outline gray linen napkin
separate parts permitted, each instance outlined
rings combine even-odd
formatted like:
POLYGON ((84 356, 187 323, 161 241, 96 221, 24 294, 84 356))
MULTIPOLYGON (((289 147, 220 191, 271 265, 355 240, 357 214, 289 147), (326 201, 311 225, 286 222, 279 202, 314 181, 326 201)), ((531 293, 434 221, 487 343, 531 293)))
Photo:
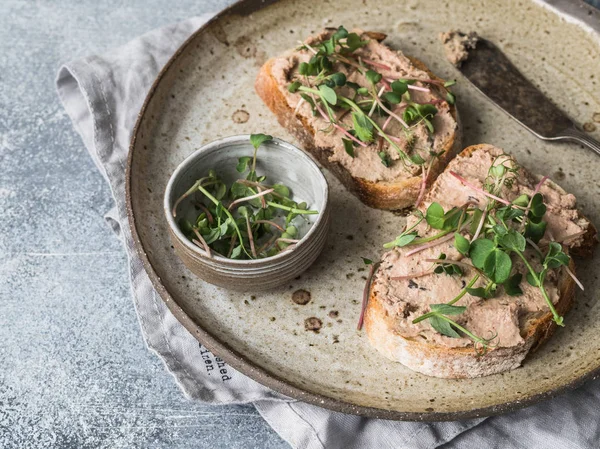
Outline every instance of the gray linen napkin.
MULTIPOLYGON (((158 354, 185 394, 190 398, 216 404, 252 403, 278 434, 296 448, 431 448, 439 447, 484 420, 428 424, 397 422, 369 419, 337 413, 287 398, 264 387, 226 365, 197 342, 173 316, 153 288, 135 251, 126 216, 124 177, 130 137, 139 110, 150 86, 161 67, 185 39, 210 17, 202 16, 151 32, 101 56, 92 56, 65 64, 59 71, 57 79, 58 94, 77 131, 102 174, 110 184, 116 205, 106 216, 107 222, 123 242, 128 254, 133 297, 142 332, 149 348, 158 354)), ((598 406, 598 390, 589 385, 586 389, 552 402, 506 416, 490 419, 455 440, 459 448, 476 447, 597 447, 600 426, 591 410, 598 406)))

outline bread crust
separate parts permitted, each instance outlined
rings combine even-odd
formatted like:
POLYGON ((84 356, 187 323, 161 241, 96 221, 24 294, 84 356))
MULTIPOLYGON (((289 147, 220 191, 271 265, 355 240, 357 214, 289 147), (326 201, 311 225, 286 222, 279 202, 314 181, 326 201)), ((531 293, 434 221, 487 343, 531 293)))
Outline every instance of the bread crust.
MULTIPOLYGON (((378 209, 393 210, 402 209, 413 206, 419 194, 422 179, 420 175, 393 182, 374 182, 361 178, 354 178, 343 165, 338 162, 331 162, 332 148, 316 146, 314 137, 317 131, 308 122, 305 118, 295 112, 288 104, 281 90, 284 86, 279 86, 272 73, 272 67, 275 60, 273 57, 262 66, 255 83, 255 90, 259 96, 274 114, 281 126, 287 129, 300 143, 303 148, 307 151, 324 167, 331 171, 342 183, 346 188, 354 194, 366 205, 378 209)), ((456 107, 451 105, 449 111, 457 123, 457 129, 448 139, 441 148, 444 152, 439 158, 438 162, 433 164, 432 170, 428 177, 430 184, 461 149, 462 131, 456 107)), ((431 79, 444 81, 431 72, 424 63, 415 58, 409 57, 414 66, 426 72, 431 79)), ((386 36, 381 33, 365 32, 379 42, 386 36)))
MULTIPOLYGON (((402 336, 396 331, 393 318, 388 315, 386 308, 371 284, 368 304, 365 313, 364 328, 371 345, 390 360, 399 362, 413 370, 431 376, 446 378, 469 378, 485 376, 510 370, 519 367, 526 356, 534 351, 550 338, 557 327, 549 310, 541 316, 529 321, 525 329, 520 329, 524 342, 519 346, 507 348, 490 348, 485 355, 479 356, 472 346, 467 348, 452 348, 402 336)), ((555 306, 558 313, 563 316, 573 305, 576 285, 564 268, 558 273, 558 285, 559 299, 555 306)), ((596 230, 590 222, 589 232, 585 234, 583 244, 579 249, 578 254, 592 254, 596 240, 596 230)), ((467 156, 486 145, 475 145, 465 149, 460 156, 467 156)), ((569 269, 575 273, 574 263, 571 258, 569 269)))

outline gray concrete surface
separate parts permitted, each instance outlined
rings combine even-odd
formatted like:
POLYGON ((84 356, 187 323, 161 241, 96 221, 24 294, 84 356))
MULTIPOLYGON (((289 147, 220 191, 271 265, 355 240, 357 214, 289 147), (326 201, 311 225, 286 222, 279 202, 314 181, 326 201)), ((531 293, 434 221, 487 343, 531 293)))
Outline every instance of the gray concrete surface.
POLYGON ((251 406, 210 407, 186 400, 158 358, 146 349, 140 333, 129 291, 125 252, 103 220, 103 214, 113 206, 109 189, 96 169, 58 101, 53 83, 59 63, 117 46, 153 28, 225 6, 232 0, 129 0, 69 0, 51 1, 1 0, 0 9, 0 448, 281 448, 290 447, 274 433, 251 406))

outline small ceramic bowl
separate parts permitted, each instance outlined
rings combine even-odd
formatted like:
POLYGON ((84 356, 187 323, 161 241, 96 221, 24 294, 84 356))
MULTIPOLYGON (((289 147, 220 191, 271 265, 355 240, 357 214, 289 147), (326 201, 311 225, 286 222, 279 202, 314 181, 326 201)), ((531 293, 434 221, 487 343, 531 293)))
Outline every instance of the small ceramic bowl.
POLYGON ((289 143, 276 138, 261 145, 258 151, 256 171, 260 175, 266 175, 268 184, 281 183, 289 187, 295 201, 308 203, 308 208, 318 210, 319 214, 305 216, 308 220, 300 229, 302 238, 295 248, 267 258, 252 260, 229 259, 213 252, 211 257, 202 249, 187 239, 179 228, 177 221, 188 212, 197 214, 189 197, 179 205, 177 219, 172 216, 173 203, 200 178, 207 175, 210 169, 214 169, 228 186, 241 177, 235 168, 240 157, 252 155, 253 151, 249 134, 229 137, 209 143, 196 151, 182 162, 173 173, 167 185, 164 198, 164 209, 175 251, 190 271, 207 282, 233 290, 246 291, 257 291, 270 289, 283 285, 306 270, 316 259, 326 243, 330 220, 330 212, 327 182, 317 165, 302 151, 289 143))

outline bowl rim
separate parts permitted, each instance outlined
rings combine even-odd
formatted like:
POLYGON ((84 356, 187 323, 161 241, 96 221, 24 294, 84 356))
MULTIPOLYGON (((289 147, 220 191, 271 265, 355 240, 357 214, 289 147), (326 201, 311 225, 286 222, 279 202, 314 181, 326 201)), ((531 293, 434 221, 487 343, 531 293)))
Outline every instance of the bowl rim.
MULTIPOLYGON (((277 261, 293 256, 298 250, 283 251, 274 256, 251 260, 232 259, 213 252, 210 258, 204 250, 195 245, 186 238, 180 229, 171 213, 172 207, 171 194, 177 181, 187 168, 194 164, 198 158, 208 153, 222 149, 228 145, 240 143, 250 143, 250 134, 239 134, 218 139, 205 144, 196 150, 179 163, 169 178, 163 197, 163 210, 172 234, 188 249, 195 255, 204 260, 221 262, 244 267, 249 267, 277 261)), ((270 142, 291 153, 315 171, 318 181, 321 186, 321 199, 323 206, 317 215, 317 219, 307 232, 296 245, 296 248, 303 246, 316 233, 319 226, 323 225, 323 218, 328 211, 329 203, 329 187, 326 179, 318 165, 302 150, 295 145, 274 136, 270 142)))

